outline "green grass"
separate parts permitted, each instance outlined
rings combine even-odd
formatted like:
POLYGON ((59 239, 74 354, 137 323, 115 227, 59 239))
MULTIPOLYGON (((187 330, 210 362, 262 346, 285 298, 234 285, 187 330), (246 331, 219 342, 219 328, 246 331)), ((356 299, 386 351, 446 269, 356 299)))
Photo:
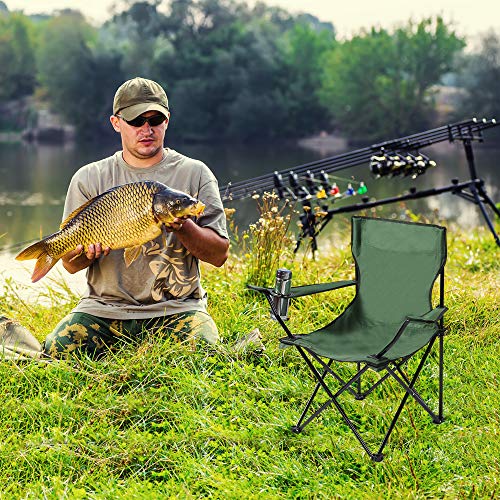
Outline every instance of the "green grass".
MULTIPOLYGON (((195 352, 166 338, 148 338, 138 346, 125 346, 122 351, 97 362, 86 358, 56 363, 0 362, 1 403, 0 408, 0 498, 128 498, 243 498, 247 499, 332 498, 359 499, 390 498, 426 499, 431 498, 494 498, 499 496, 499 325, 500 253, 488 232, 480 229, 470 235, 462 234, 450 230, 447 272, 447 332, 445 340, 445 423, 436 426, 415 401, 409 401, 389 442, 383 463, 373 463, 335 411, 330 409, 298 435, 290 432, 314 383, 295 350, 279 350, 277 338, 282 335, 276 323, 270 320, 265 302, 244 289, 244 261, 234 254, 222 269, 203 268, 204 282, 210 293, 210 309, 224 337, 218 347, 201 347, 195 352), (266 348, 263 353, 237 353, 231 347, 236 340, 258 326, 266 348)), ((54 300, 51 308, 22 303, 16 295, 16 285, 11 283, 1 298, 1 312, 22 322, 41 340, 76 301, 69 291, 55 292, 49 287, 47 293, 54 300)), ((337 243, 331 251, 323 248, 317 261, 303 259, 294 264, 294 285, 353 277, 353 266, 347 242, 337 243)), ((297 300, 292 304, 290 326, 304 330, 320 324, 347 305, 353 292, 346 289, 297 300), (325 307, 324 299, 331 298, 331 307, 325 307)), ((343 399, 373 443, 382 427, 389 420, 383 413, 395 408, 396 387, 390 385, 360 402, 343 399)), ((419 390, 436 404, 436 356, 422 374, 419 390)))

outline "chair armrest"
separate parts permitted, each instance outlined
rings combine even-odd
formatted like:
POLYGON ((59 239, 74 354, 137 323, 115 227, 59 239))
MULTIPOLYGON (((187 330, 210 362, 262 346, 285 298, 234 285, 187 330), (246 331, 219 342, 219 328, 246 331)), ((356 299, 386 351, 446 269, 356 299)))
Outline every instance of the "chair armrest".
POLYGON ((419 316, 407 316, 407 318, 411 323, 411 321, 424 322, 436 322, 440 320, 448 309, 447 307, 437 307, 423 315, 419 316))
POLYGON ((437 323, 448 309, 447 307, 437 307, 420 316, 407 316, 398 330, 398 331, 394 337, 380 352, 375 355, 370 356, 378 359, 382 358, 385 353, 392 348, 401 337, 406 329, 410 323, 415 322, 425 323, 432 324, 437 324, 437 323))
POLYGON ((356 280, 345 280, 343 281, 293 287, 290 289, 290 293, 286 295, 282 294, 277 294, 274 290, 274 288, 264 287, 248 284, 247 288, 264 294, 278 322, 290 338, 294 338, 294 336, 286 325, 281 317, 276 312, 275 307, 273 304, 273 297, 278 297, 287 299, 300 297, 303 296, 327 291, 357 284, 356 280))
POLYGON ((270 288, 252 285, 250 284, 249 284, 245 286, 247 287, 247 288, 258 292, 265 293, 269 293, 273 291, 273 288, 270 288))
MULTIPOLYGON (((292 287, 288 295, 282 295, 286 298, 295 298, 341 288, 354 285, 358 282, 354 280, 345 280, 343 281, 333 282, 292 287)), ((274 288, 262 287, 249 284, 247 288, 263 293, 268 294, 275 295, 274 288)))
POLYGON ((349 286, 355 285, 358 282, 355 280, 343 280, 343 281, 324 283, 300 286, 296 287, 292 287, 290 291, 290 297, 294 298, 323 292, 338 289, 349 286))

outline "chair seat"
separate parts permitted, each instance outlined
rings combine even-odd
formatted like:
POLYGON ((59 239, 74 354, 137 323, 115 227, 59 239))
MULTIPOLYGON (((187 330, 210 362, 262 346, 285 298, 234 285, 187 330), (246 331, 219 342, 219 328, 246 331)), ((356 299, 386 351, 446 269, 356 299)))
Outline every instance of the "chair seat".
MULTIPOLYGON (((400 328, 401 324, 375 324, 365 325, 349 323, 345 325, 335 323, 308 334, 298 334, 293 337, 285 337, 280 339, 280 343, 289 346, 300 346, 309 349, 317 354, 337 361, 354 362, 370 362, 374 360, 370 357, 377 354, 390 343, 400 328)), ((385 359, 395 360, 413 354, 427 344, 433 336, 437 334, 439 329, 436 324, 424 323, 409 325, 394 346, 383 355, 385 359)))

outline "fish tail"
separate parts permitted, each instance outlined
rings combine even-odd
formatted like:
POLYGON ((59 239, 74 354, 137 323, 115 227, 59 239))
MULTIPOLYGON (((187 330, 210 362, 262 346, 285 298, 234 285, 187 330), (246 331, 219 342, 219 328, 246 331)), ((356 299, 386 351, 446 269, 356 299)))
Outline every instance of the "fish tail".
POLYGON ((16 260, 25 260, 38 259, 43 253, 47 253, 46 250, 46 244, 45 240, 41 240, 31 245, 23 250, 16 256, 16 260))
POLYGON ((42 240, 28 247, 22 251, 16 256, 16 260, 24 260, 37 259, 34 271, 31 278, 33 283, 36 282, 46 275, 59 259, 53 257, 48 254, 45 240, 42 240))

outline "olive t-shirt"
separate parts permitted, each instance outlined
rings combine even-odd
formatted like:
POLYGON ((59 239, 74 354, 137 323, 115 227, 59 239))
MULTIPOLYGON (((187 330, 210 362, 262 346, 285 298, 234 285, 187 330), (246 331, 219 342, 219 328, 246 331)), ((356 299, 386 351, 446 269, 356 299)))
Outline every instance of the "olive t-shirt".
MULTIPOLYGON (((206 311, 206 293, 201 285, 198 259, 191 254, 176 237, 175 232, 168 233, 164 230, 160 237, 142 245, 142 255, 127 268, 124 261, 124 250, 112 250, 109 255, 96 260, 87 270, 87 290, 74 311, 112 319, 142 319, 167 315, 188 311, 206 311)), ((203 162, 187 157, 167 147, 162 160, 153 166, 145 168, 135 168, 124 162, 121 150, 110 157, 84 166, 75 173, 70 183, 64 209, 64 218, 88 200, 115 186, 132 182, 151 180, 161 182, 172 188, 185 192, 197 198, 205 204, 205 212, 194 221, 200 226, 210 228, 222 237, 227 238, 226 221, 216 178, 203 162)))

